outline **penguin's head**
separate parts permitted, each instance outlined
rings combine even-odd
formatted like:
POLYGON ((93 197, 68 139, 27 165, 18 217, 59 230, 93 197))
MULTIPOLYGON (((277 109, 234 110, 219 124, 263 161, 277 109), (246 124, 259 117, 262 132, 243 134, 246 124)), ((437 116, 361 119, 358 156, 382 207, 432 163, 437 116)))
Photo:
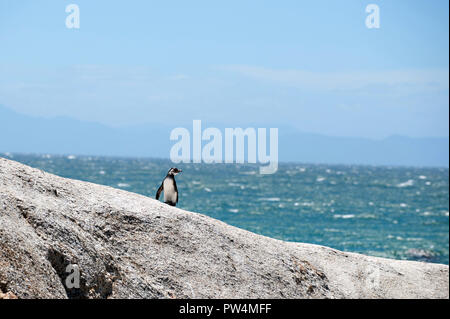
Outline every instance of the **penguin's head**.
POLYGON ((180 170, 177 168, 172 168, 168 171, 168 175, 172 175, 173 176, 177 175, 177 174, 182 172, 182 170, 180 170))

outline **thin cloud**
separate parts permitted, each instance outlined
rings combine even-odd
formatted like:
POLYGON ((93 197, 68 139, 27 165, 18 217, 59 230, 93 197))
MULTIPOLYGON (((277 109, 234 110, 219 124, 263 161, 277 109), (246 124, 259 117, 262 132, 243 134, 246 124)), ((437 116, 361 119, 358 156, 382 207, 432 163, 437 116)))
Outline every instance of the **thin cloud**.
POLYGON ((449 69, 404 70, 382 71, 356 72, 314 72, 301 70, 287 69, 274 69, 256 66, 240 65, 229 65, 216 67, 220 70, 239 74, 243 76, 257 80, 298 88, 326 90, 354 90, 363 88, 369 86, 383 86, 396 87, 394 86, 410 87, 416 89, 419 87, 425 90, 448 90, 449 86, 449 69))

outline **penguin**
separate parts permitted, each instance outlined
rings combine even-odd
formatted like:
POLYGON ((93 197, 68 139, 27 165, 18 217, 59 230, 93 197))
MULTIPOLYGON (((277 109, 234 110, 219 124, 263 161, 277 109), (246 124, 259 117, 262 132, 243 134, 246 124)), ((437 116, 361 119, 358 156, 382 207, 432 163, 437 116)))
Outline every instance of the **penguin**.
POLYGON ((156 195, 156 199, 159 200, 160 195, 163 190, 164 192, 164 202, 172 206, 176 206, 176 203, 178 203, 178 192, 176 182, 174 176, 183 171, 176 168, 171 168, 168 172, 161 185, 157 191, 156 195))

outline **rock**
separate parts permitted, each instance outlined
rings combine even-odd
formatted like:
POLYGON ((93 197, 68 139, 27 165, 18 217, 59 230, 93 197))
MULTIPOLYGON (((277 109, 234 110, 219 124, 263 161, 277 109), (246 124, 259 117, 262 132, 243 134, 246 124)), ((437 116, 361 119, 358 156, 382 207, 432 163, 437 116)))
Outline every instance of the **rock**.
POLYGON ((413 260, 429 262, 433 260, 435 258, 435 254, 433 252, 422 249, 417 249, 411 248, 413 249, 408 249, 406 252, 407 257, 408 255, 408 259, 413 260))
POLYGON ((0 157, 0 296, 16 296, 20 298, 449 298, 449 269, 447 265, 386 259, 345 252, 317 245, 285 242, 258 235, 229 225, 209 217, 169 206, 147 197, 100 185, 63 178, 0 157), (79 288, 69 285, 75 283, 75 269, 79 269, 79 288))
POLYGON ((11 292, 4 293, 0 292, 0 299, 18 299, 17 296, 16 296, 11 292))

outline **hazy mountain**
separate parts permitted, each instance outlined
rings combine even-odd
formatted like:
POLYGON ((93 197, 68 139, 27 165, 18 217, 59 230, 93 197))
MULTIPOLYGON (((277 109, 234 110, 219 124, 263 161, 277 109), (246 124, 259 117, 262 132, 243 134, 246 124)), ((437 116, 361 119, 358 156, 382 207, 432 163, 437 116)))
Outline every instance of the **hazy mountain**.
POLYGON ((372 165, 393 165, 416 166, 431 166, 448 167, 449 159, 449 138, 413 138, 401 136, 393 136, 380 140, 374 140, 362 138, 350 138, 323 136, 315 134, 295 133, 297 134, 280 135, 279 141, 280 147, 279 157, 290 161, 300 157, 302 162, 319 163, 369 164, 372 165))
MULTIPOLYGON (((156 124, 116 128, 105 126, 97 123, 85 122, 63 117, 48 119, 19 114, 0 105, 0 152, 67 154, 117 156, 156 157, 168 158, 170 149, 175 142, 169 140, 170 132, 174 127, 156 124)), ((400 136, 394 136, 381 140, 375 140, 360 138, 334 137, 298 132, 290 128, 279 127, 279 160, 296 162, 340 164, 404 165, 411 166, 441 166, 448 167, 449 159, 449 138, 412 138, 400 136)), ((192 121, 184 126, 192 132, 192 121)))
POLYGON ((50 118, 40 118, 19 114, 0 106, 0 151, 35 153, 68 154, 117 156, 135 156, 168 157, 168 151, 172 145, 169 140, 170 128, 157 125, 120 128, 114 128, 95 123, 80 121, 64 117, 50 118))

